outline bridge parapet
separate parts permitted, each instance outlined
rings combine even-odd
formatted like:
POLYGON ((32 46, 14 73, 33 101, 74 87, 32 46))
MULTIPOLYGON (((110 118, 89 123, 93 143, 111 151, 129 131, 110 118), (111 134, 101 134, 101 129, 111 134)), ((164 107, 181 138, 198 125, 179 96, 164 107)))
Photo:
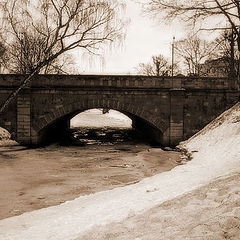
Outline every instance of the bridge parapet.
MULTIPOLYGON (((134 89, 143 88, 156 88, 169 89, 173 88, 180 89, 193 89, 200 90, 198 89, 207 90, 220 90, 237 89, 237 87, 233 85, 233 81, 232 81, 227 78, 220 78, 198 77, 170 77, 164 76, 160 77, 152 76, 128 75, 37 75, 33 80, 30 85, 34 88, 48 87, 51 88, 69 88, 86 87, 122 88, 136 88, 134 89)), ((17 87, 22 80, 26 77, 25 75, 1 74, 0 77, 0 88, 13 88, 17 87)))

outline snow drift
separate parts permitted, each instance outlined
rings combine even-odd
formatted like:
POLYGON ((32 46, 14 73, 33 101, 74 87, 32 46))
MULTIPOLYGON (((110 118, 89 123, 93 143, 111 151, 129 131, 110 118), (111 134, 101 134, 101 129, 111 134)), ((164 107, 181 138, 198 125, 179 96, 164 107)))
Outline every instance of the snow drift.
POLYGON ((1 127, 0 128, 0 146, 6 146, 18 144, 16 142, 10 139, 11 138, 11 134, 5 129, 1 127))
POLYGON ((136 184, 94 194, 80 197, 72 201, 66 202, 60 205, 39 210, 23 214, 19 216, 6 219, 0 221, 0 239, 8 240, 22 239, 27 240, 40 239, 49 239, 60 240, 75 239, 87 230, 96 225, 106 224, 115 221, 120 221, 129 216, 141 213, 165 201, 186 193, 208 183, 214 179, 240 171, 240 102, 227 111, 192 138, 185 142, 181 143, 180 147, 185 149, 192 154, 193 159, 186 164, 177 167, 168 172, 161 173, 155 176, 147 178, 136 184))
POLYGON ((7 130, 1 127, 0 128, 0 141, 3 140, 5 140, 10 139, 11 135, 10 134, 7 130))

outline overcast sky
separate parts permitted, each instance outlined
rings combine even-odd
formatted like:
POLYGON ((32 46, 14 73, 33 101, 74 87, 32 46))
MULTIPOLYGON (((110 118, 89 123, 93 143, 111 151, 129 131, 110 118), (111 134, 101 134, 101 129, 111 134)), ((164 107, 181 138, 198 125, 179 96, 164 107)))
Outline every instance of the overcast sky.
POLYGON ((85 56, 81 58, 79 56, 79 65, 84 73, 120 74, 124 74, 134 73, 135 68, 139 63, 143 62, 145 63, 151 60, 151 56, 154 55, 162 54, 170 60, 171 58, 171 44, 174 35, 177 40, 184 36, 184 29, 182 24, 171 24, 167 25, 164 23, 156 22, 152 19, 142 16, 141 11, 141 6, 134 2, 135 1, 127 0, 126 14, 131 20, 127 28, 127 32, 125 40, 122 47, 114 48, 105 55, 103 65, 101 60, 95 57, 93 61, 88 60, 85 56))
MULTIPOLYGON (((126 0, 126 16, 131 20, 127 28, 126 37, 123 46, 108 50, 106 54, 104 54, 104 61, 97 57, 88 58, 86 55, 77 55, 78 72, 88 74, 88 73, 111 74, 134 74, 139 63, 148 63, 153 55, 163 54, 171 63, 171 47, 173 38, 174 36, 177 41, 186 36, 187 32, 186 27, 184 29, 183 23, 177 20, 173 23, 169 22, 168 24, 165 22, 151 18, 143 15, 141 10, 141 6, 135 2, 140 1, 142 2, 146 0, 126 0)), ((206 31, 208 32, 201 32, 201 36, 208 40, 213 39, 217 36, 217 32, 213 33, 206 31)), ((212 19, 208 22, 204 22, 204 27, 213 25, 214 27, 220 19, 212 19)))

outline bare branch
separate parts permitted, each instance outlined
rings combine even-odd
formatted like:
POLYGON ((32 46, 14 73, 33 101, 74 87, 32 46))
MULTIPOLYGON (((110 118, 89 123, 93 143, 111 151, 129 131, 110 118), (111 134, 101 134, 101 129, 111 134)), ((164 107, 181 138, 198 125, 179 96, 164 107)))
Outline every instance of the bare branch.
MULTIPOLYGON (((124 22, 118 14, 118 2, 114 3, 107 0, 100 0, 96 1, 92 0, 50 0, 28 1, 23 4, 16 0, 8 0, 2 7, 4 18, 5 27, 1 34, 8 32, 11 33, 12 39, 5 35, 6 46, 8 46, 9 62, 9 71, 31 74, 9 98, 10 99, 14 98, 21 88, 27 84, 35 74, 52 70, 60 71, 61 66, 57 61, 62 55, 71 50, 81 48, 91 53, 97 54, 100 47, 113 41, 121 39, 124 22)), ((3 104, 0 113, 5 108, 7 104, 3 104)))
POLYGON ((157 56, 152 56, 151 62, 147 63, 140 63, 136 69, 138 74, 140 74, 150 76, 165 76, 169 74, 171 67, 171 66, 168 62, 168 60, 161 54, 157 56))

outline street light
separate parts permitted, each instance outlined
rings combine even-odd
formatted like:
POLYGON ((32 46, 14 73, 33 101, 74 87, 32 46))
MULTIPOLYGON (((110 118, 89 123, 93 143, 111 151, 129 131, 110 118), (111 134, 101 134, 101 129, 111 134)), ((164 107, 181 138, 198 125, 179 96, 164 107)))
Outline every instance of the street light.
POLYGON ((172 72, 172 77, 174 74, 174 46, 175 36, 173 37, 172 48, 172 70, 171 68, 172 72))

